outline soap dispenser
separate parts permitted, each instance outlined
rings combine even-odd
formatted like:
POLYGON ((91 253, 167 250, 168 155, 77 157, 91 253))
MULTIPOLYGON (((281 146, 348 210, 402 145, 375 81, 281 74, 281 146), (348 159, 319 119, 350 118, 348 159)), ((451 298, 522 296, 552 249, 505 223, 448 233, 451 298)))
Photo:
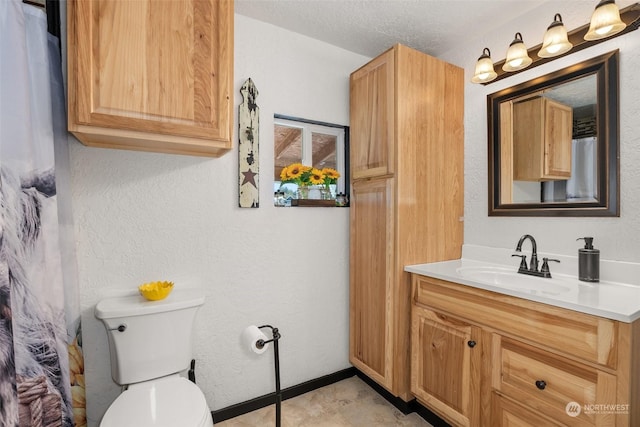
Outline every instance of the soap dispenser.
POLYGON ((576 240, 585 240, 585 247, 578 250, 578 276, 579 280, 587 282, 599 282, 599 272, 600 250, 593 248, 593 237, 576 238, 576 240))

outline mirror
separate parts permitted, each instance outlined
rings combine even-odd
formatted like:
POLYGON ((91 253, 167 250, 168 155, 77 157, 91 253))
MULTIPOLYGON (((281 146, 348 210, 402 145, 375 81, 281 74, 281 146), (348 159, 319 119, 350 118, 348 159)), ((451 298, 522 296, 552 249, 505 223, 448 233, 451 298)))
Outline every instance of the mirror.
POLYGON ((619 216, 619 192, 618 51, 616 50, 507 89, 488 95, 489 216, 619 216))

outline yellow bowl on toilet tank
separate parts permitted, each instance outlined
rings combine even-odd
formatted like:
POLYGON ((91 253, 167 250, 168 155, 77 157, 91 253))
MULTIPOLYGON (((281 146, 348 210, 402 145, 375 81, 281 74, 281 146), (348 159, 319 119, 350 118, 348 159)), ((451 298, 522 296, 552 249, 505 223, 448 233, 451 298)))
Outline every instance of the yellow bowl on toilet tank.
POLYGON ((173 288, 173 282, 165 281, 158 281, 154 282, 150 282, 139 286, 139 290, 140 294, 148 300, 152 301, 156 301, 161 300, 165 298, 169 295, 173 288))

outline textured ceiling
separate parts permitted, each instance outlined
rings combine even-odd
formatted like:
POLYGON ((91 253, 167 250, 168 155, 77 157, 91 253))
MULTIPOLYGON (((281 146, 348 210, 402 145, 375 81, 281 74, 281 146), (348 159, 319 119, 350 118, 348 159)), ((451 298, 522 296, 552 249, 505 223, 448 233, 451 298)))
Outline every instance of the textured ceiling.
POLYGON ((368 57, 376 56, 396 43, 400 43, 434 56, 439 56, 462 41, 475 38, 506 22, 525 14, 529 10, 540 6, 545 0, 235 0, 235 13, 282 27, 368 57))

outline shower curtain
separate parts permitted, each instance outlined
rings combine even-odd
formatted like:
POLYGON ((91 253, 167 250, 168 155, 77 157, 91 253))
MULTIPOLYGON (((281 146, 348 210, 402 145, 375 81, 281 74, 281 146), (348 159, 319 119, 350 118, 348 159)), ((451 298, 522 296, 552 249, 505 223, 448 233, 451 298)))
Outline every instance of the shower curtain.
POLYGON ((597 137, 584 137, 586 138, 574 139, 572 143, 573 172, 571 177, 567 182, 567 199, 584 200, 592 200, 597 199, 597 137))
POLYGON ((597 173, 597 137, 585 137, 572 140, 571 176, 568 180, 548 181, 542 183, 542 194, 544 202, 551 202, 556 201, 565 202, 594 201, 598 199, 597 173))
POLYGON ((17 0, 0 0, 0 427, 28 427, 85 426, 83 358, 81 349, 80 318, 77 275, 72 230, 65 110, 58 40, 47 33, 45 11, 17 0))

